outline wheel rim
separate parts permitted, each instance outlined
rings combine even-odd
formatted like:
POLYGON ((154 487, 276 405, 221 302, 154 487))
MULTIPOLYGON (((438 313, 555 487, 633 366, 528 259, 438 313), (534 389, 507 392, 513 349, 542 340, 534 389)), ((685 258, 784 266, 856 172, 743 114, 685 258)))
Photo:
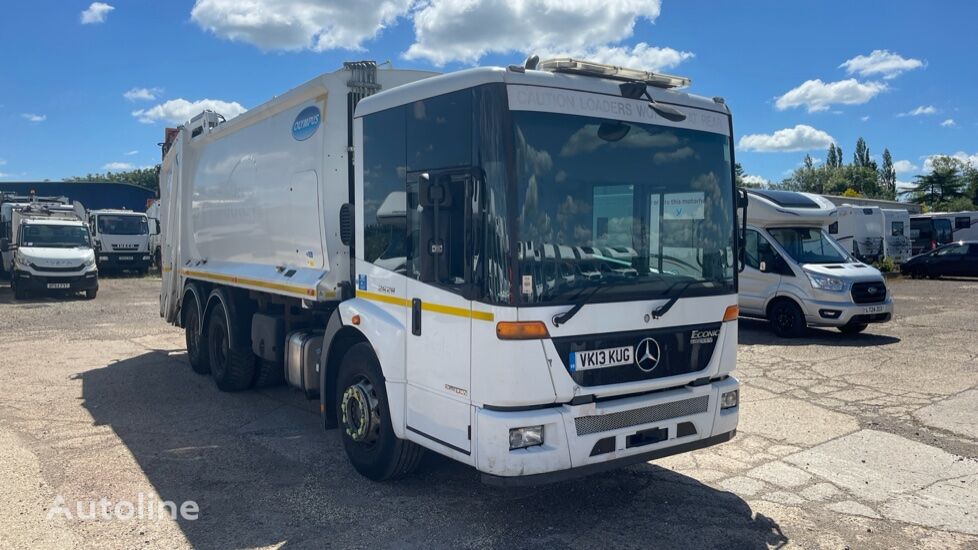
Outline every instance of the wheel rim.
POLYGON ((354 442, 364 447, 369 448, 373 447, 380 438, 380 408, 376 393, 371 382, 364 377, 360 377, 345 389, 341 398, 341 420, 345 434, 354 442))
POLYGON ((782 307, 777 310, 776 321, 779 329, 785 332, 791 331, 794 327, 795 321, 794 317, 789 309, 784 307, 782 307))

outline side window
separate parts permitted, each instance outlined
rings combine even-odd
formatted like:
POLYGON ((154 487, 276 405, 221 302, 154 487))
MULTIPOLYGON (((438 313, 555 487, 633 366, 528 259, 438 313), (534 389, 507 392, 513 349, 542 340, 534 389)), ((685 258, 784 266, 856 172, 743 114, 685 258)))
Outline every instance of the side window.
POLYGON ((967 229, 971 227, 971 220, 970 216, 956 216, 955 219, 955 229, 967 229))
POLYGON ((891 236, 903 236, 904 232, 904 222, 900 221, 892 221, 891 224, 891 236))
POLYGON ((758 243, 760 238, 757 232, 753 230, 748 230, 746 235, 745 248, 745 261, 748 266, 754 269, 759 269, 759 265, 760 261, 758 253, 758 243))
POLYGON ((363 123, 363 170, 364 189, 363 193, 364 259, 380 267, 402 274, 406 272, 407 243, 406 234, 406 206, 405 115, 403 106, 365 116, 363 123))
POLYGON ((839 230, 839 226, 838 221, 836 221, 829 225, 828 230, 829 234, 833 235, 838 234, 839 230))
POLYGON ((472 90, 464 90, 414 102, 406 106, 407 169, 409 172, 469 166, 472 162, 472 90))
POLYGON ((967 245, 952 245, 941 249, 936 252, 935 255, 940 256, 961 256, 967 253, 967 245))

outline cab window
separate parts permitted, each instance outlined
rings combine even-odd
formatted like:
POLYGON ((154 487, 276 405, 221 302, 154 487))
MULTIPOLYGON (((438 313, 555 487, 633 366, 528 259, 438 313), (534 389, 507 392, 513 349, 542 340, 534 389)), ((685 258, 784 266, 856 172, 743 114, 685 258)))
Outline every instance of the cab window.
POLYGON ((966 254, 968 249, 967 245, 959 244, 961 245, 950 245, 942 248, 936 251, 935 254, 937 256, 962 256, 966 254))
POLYGON ((776 255, 773 249, 767 239, 754 230, 748 230, 746 238, 745 249, 746 264, 750 267, 755 269, 760 270, 760 263, 763 262, 770 264, 776 255))

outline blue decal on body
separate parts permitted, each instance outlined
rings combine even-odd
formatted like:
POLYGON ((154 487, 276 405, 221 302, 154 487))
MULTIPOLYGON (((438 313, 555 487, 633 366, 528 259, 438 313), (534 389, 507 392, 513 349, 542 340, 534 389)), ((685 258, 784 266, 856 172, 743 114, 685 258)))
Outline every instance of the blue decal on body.
POLYGON ((315 106, 309 106, 302 110, 297 116, 293 123, 291 131, 294 139, 301 141, 305 140, 313 136, 320 125, 321 119, 321 114, 319 108, 315 106))
POLYGON ((358 274, 357 279, 357 288, 360 290, 367 290, 367 276, 364 274, 358 274))

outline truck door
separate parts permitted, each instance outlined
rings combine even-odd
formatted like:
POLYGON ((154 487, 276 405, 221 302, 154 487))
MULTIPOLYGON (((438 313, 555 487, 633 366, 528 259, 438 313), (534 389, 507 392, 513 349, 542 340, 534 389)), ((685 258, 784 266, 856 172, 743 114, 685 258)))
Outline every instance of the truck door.
POLYGON ((468 297, 471 280, 471 209, 466 207, 471 199, 471 173, 467 170, 444 170, 409 173, 407 179, 407 296, 410 301, 409 326, 406 349, 407 388, 406 393, 406 430, 465 454, 470 453, 470 364, 472 303, 468 297))
POLYGON ((775 251, 768 240, 756 230, 748 229, 746 233, 745 250, 745 267, 739 277, 739 305, 744 312, 759 315, 766 315, 765 307, 768 301, 777 294, 782 277, 778 271, 772 268, 776 257, 775 251))

